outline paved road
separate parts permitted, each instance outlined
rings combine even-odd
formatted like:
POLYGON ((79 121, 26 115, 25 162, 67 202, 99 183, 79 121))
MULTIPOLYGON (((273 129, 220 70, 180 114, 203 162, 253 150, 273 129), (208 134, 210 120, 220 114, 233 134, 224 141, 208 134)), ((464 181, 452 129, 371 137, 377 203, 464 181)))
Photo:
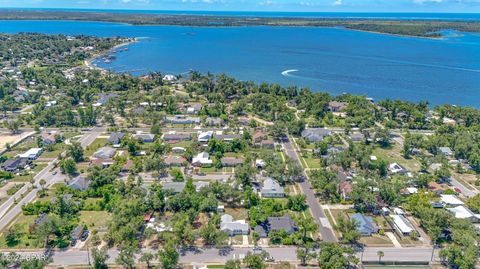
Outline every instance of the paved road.
MULTIPOLYGON (((390 248, 366 248, 364 252, 360 252, 356 253, 357 257, 363 261, 378 261, 377 251, 383 251, 385 255, 382 259, 383 261, 424 262, 429 262, 431 257, 432 248, 418 248, 404 248, 400 249, 390 248)), ((195 252, 190 252, 182 253, 180 257, 180 262, 186 264, 224 263, 229 260, 243 258, 246 253, 253 250, 250 247, 248 248, 234 248, 228 253, 224 255, 220 255, 218 249, 200 249, 195 252)), ((57 251, 53 253, 52 264, 57 266, 78 265, 84 265, 88 264, 88 252, 84 250, 70 250, 66 251, 57 251)), ((293 263, 297 263, 296 251, 296 247, 280 247, 276 248, 263 248, 277 261, 287 261, 293 263)), ((108 251, 109 258, 108 263, 115 263, 115 260, 118 255, 118 250, 112 249, 108 251)), ((25 257, 42 255, 42 252, 24 252, 18 253, 25 257)), ((438 260, 438 251, 436 251, 433 259, 438 260)), ((158 252, 155 250, 143 250, 152 253, 158 252)))
POLYGON ((458 181, 455 178, 451 177, 451 184, 455 187, 461 190, 462 194, 466 197, 469 198, 474 196, 480 192, 476 191, 475 191, 468 188, 458 181))
MULTIPOLYGON (((46 182, 45 187, 48 187, 58 182, 63 182, 66 178, 66 176, 59 173, 58 168, 54 170, 54 163, 58 160, 56 158, 51 162, 33 178, 35 187, 28 193, 28 188, 32 185, 29 183, 27 184, 17 193, 26 195, 22 197, 19 195, 15 195, 17 202, 15 205, 14 201, 15 199, 10 199, 0 206, 0 231, 6 227, 14 220, 17 215, 21 213, 22 206, 33 201, 36 197, 41 188, 40 182, 43 178, 46 182), (18 201, 19 197, 21 200, 18 201)), ((101 133, 100 131, 96 130, 91 130, 93 131, 84 135, 79 141, 84 148, 91 144, 101 133)))
MULTIPOLYGON (((303 193, 305 194, 308 205, 311 212, 315 221, 319 227, 319 232, 323 241, 330 242, 337 242, 337 239, 334 234, 332 227, 327 218, 323 209, 320 205, 317 199, 310 183, 307 179, 303 182, 299 183, 303 193)), ((285 138, 282 143, 285 150, 286 155, 292 159, 298 161, 299 165, 303 167, 300 161, 300 159, 289 138, 285 138)), ((303 175, 308 179, 308 175, 303 171, 303 175)))

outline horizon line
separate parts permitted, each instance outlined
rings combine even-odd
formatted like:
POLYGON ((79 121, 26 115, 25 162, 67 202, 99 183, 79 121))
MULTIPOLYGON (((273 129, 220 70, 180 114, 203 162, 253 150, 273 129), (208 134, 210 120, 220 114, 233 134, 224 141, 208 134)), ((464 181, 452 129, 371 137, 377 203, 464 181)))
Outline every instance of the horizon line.
POLYGON ((313 14, 317 13, 358 14, 364 14, 368 13, 373 14, 465 14, 480 15, 480 13, 474 12, 444 12, 434 11, 426 12, 404 11, 391 12, 373 11, 362 11, 358 12, 352 11, 298 11, 258 10, 209 10, 175 9, 145 9, 113 8, 74 8, 76 7, 68 8, 44 7, 1 7, 0 5, 0 9, 37 10, 62 10, 69 11, 67 10, 78 11, 134 11, 171 12, 215 12, 219 13, 224 12, 235 12, 268 13, 309 13, 313 14))

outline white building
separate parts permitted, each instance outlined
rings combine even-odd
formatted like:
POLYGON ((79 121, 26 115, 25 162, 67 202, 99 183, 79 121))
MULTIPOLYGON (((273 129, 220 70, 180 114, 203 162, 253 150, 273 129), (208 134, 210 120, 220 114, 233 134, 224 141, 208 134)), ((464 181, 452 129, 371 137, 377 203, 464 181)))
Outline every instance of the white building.
POLYGON ((42 154, 43 150, 42 148, 32 148, 30 149, 24 153, 19 155, 20 158, 25 158, 30 160, 34 160, 36 159, 42 154))
POLYGON ((266 178, 263 183, 263 186, 261 190, 261 196, 264 198, 280 198, 285 196, 284 190, 277 181, 274 180, 270 178, 266 178))
POLYGON ((455 218, 460 219, 467 219, 471 221, 472 222, 476 223, 480 222, 480 214, 475 214, 469 209, 462 205, 460 206, 459 206, 451 208, 447 208, 447 210, 453 214, 455 218))
POLYGON ((227 214, 225 214, 221 216, 220 230, 226 232, 229 236, 242 235, 248 235, 249 233, 249 225, 244 221, 246 220, 240 220, 234 221, 232 216, 227 214))
POLYGON ((205 166, 212 165, 213 163, 213 162, 210 158, 209 153, 205 152, 201 152, 203 153, 200 153, 192 159, 192 165, 197 166, 205 166))
POLYGON ((454 195, 441 195, 441 202, 445 205, 451 206, 455 206, 464 205, 464 202, 463 202, 454 195))
POLYGON ((415 229, 414 230, 413 226, 408 219, 401 215, 391 215, 391 217, 393 220, 393 225, 397 232, 402 235, 405 236, 410 236, 415 229))
POLYGON ((200 132, 198 135, 198 141, 204 143, 208 142, 213 136, 213 131, 208 131, 204 132, 200 132))

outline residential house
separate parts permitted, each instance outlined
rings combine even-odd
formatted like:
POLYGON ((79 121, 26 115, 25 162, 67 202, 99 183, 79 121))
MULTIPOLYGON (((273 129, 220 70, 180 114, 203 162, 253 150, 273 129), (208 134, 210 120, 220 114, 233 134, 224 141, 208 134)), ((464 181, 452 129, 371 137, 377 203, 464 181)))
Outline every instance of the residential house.
POLYGON ((243 165, 244 161, 244 159, 242 158, 226 157, 222 157, 224 158, 221 158, 221 163, 223 167, 233 167, 241 165, 243 165))
POLYGON ((171 74, 168 74, 164 76, 162 80, 169 82, 171 82, 177 80, 177 77, 176 76, 171 74))
POLYGON ((154 134, 142 133, 138 133, 133 135, 133 138, 139 141, 139 142, 146 143, 153 143, 155 140, 155 136, 154 134))
POLYGON ((340 194, 340 195, 343 200, 350 200, 351 198, 351 196, 350 196, 353 191, 353 187, 351 183, 348 181, 344 181, 338 184, 338 191, 340 194))
POLYGON ((223 126, 224 122, 223 119, 220 118, 208 117, 205 120, 205 125, 208 126, 223 126))
POLYGON ((187 108, 187 114, 196 114, 204 107, 200 104, 192 104, 191 106, 187 108))
POLYGON ((171 132, 164 134, 162 138, 165 142, 171 143, 175 143, 183 141, 189 141, 193 138, 192 137, 190 133, 182 133, 171 132))
POLYGON ((448 147, 439 147, 438 150, 439 148, 439 153, 445 156, 446 157, 450 157, 454 155, 452 150, 448 147))
POLYGON ((77 241, 81 238, 84 231, 84 226, 82 225, 78 225, 71 233, 71 238, 70 242, 71 246, 72 246, 76 245, 77 241))
POLYGON ((108 142, 113 145, 117 145, 120 144, 121 140, 125 137, 125 133, 121 132, 115 132, 111 134, 108 139, 108 142))
POLYGON ((213 138, 213 131, 206 131, 204 132, 200 132, 198 135, 198 141, 202 143, 206 143, 211 139, 213 138))
POLYGON ((89 186, 89 180, 82 176, 77 176, 69 181, 67 184, 67 186, 76 190, 82 191, 82 192, 87 190, 89 186))
POLYGON ((180 156, 177 156, 171 155, 165 158, 165 164, 170 167, 175 166, 180 167, 178 166, 183 166, 187 161, 184 157, 180 156))
POLYGON ((298 229, 297 225, 292 218, 288 215, 284 215, 283 217, 268 217, 266 221, 257 225, 254 229, 261 238, 266 238, 271 231, 278 231, 282 230, 289 234, 289 235, 295 233, 298 229))
POLYGON ((187 117, 183 115, 175 115, 174 117, 170 116, 165 118, 165 122, 168 123, 176 125, 183 124, 187 125, 190 124, 200 124, 200 118, 196 117, 187 117))
POLYGON ((329 102, 327 106, 327 110, 333 112, 341 112, 345 110, 347 108, 348 104, 349 103, 344 102, 332 101, 330 102, 329 102))
POLYGON ((105 104, 111 99, 119 96, 115 93, 108 93, 106 94, 100 94, 99 96, 99 100, 95 103, 92 105, 95 107, 103 106, 105 104))
POLYGON ((213 162, 210 158, 210 157, 209 153, 205 152, 201 152, 203 153, 200 153, 192 159, 192 165, 197 166, 209 166, 213 164, 213 162))
POLYGON ((263 182, 263 186, 261 189, 261 197, 264 198, 281 198, 285 196, 284 188, 280 186, 280 184, 276 181, 271 178, 266 178, 263 182))
POLYGON ((61 139, 62 135, 63 134, 58 133, 58 135, 56 132, 52 132, 50 133, 43 133, 41 136, 42 145, 46 146, 48 145, 52 145, 56 144, 59 139, 61 139))
POLYGON ((130 172, 133 167, 134 167, 134 161, 130 159, 122 166, 121 171, 121 172, 125 173, 130 172))
POLYGON ((466 207, 462 205, 461 205, 459 206, 458 206, 450 208, 446 208, 446 210, 447 210, 453 214, 455 218, 460 219, 467 219, 473 223, 479 223, 480 221, 480 214, 476 214, 466 207))
POLYGON ((2 170, 6 171, 7 172, 18 172, 27 168, 31 165, 32 161, 27 158, 22 158, 16 157, 18 158, 8 159, 1 165, 2 170))
POLYGON ((378 233, 378 228, 374 223, 371 217, 368 217, 362 214, 358 213, 352 215, 352 219, 356 222, 357 226, 356 227, 357 231, 363 236, 372 236, 372 234, 374 234, 378 233))
POLYGON ((261 142, 261 146, 262 148, 266 148, 273 149, 275 146, 275 142, 272 140, 262 140, 261 142))
POLYGON ((31 160, 36 160, 42 154, 43 150, 42 148, 32 148, 30 149, 24 153, 19 155, 20 158, 25 158, 31 160))
POLYGON ((237 220, 235 221, 231 215, 225 214, 221 216, 220 229, 221 231, 226 232, 229 236, 242 235, 248 235, 249 233, 249 225, 244 221, 246 220, 237 220))
POLYGON ((99 149, 93 154, 93 157, 100 159, 101 159, 105 160, 110 159, 115 155, 116 151, 114 148, 108 147, 103 147, 99 149))
POLYGON ((390 215, 393 221, 393 225, 398 234, 399 234, 403 236, 410 236, 415 230, 413 226, 407 218, 401 215, 390 215))
POLYGON ((114 160, 110 158, 106 159, 94 158, 96 159, 91 159, 89 163, 90 166, 99 166, 103 168, 107 168, 112 165, 116 163, 115 162, 114 160))
POLYGON ((365 135, 361 133, 357 132, 355 133, 353 133, 349 136, 352 141, 355 142, 360 142, 364 140, 365 139, 365 135))
POLYGON ((463 202, 454 195, 446 195, 442 194, 441 196, 440 194, 441 201, 444 205, 449 206, 459 206, 464 205, 464 202, 463 202))
POLYGON ((233 141, 235 139, 240 139, 242 138, 242 134, 224 134, 221 132, 219 132, 214 135, 215 138, 224 141, 233 141))
POLYGON ((185 187, 185 182, 165 182, 163 185, 163 189, 172 193, 175 194, 183 192, 183 191, 185 187))
POLYGON ((324 128, 309 128, 302 131, 302 134, 301 134, 303 138, 311 142, 317 142, 321 141, 326 137, 331 135, 331 131, 328 130, 324 128))
POLYGON ((262 141, 267 139, 267 134, 261 130, 256 130, 252 137, 252 138, 255 145, 260 145, 260 144, 262 141))
POLYGON ((399 164, 397 163, 391 163, 388 168, 391 173, 394 174, 404 174, 408 172, 406 169, 399 164))

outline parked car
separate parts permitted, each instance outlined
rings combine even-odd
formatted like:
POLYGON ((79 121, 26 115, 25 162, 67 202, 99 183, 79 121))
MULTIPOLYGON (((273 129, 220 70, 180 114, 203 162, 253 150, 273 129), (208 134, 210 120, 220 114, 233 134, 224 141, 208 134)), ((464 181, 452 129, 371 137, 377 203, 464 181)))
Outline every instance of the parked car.
POLYGON ((82 242, 86 241, 86 239, 87 239, 89 235, 89 231, 87 230, 85 230, 82 234, 80 239, 81 239, 82 242))

